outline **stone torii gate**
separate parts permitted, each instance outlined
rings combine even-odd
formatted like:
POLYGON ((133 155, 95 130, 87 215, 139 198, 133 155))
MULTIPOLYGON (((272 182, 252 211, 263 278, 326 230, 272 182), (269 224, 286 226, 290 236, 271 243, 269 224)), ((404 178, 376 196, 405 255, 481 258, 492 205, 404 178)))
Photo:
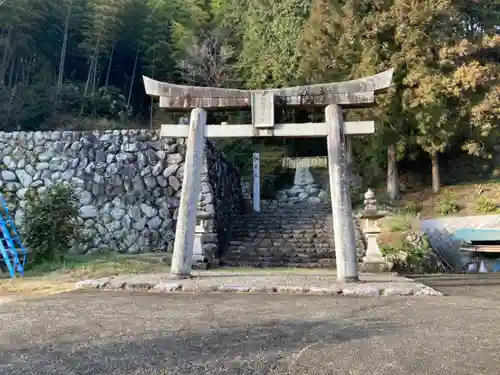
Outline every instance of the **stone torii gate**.
POLYGON ((190 125, 161 125, 161 136, 172 138, 187 138, 185 162, 185 170, 176 231, 171 271, 172 277, 181 278, 190 277, 196 223, 197 207, 201 186, 200 178, 203 164, 205 138, 292 137, 327 137, 328 161, 337 270, 337 280, 347 282, 358 281, 355 235, 346 164, 346 135, 357 135, 375 133, 374 121, 343 122, 341 107, 359 108, 371 105, 375 102, 375 93, 388 88, 392 82, 393 68, 376 75, 355 80, 333 83, 264 90, 245 90, 176 85, 143 77, 146 94, 159 98, 159 105, 172 111, 191 110, 190 125), (325 107, 325 123, 297 123, 275 124, 275 106, 310 107, 325 107), (252 124, 227 125, 207 125, 207 110, 245 109, 250 108, 252 112, 252 124))

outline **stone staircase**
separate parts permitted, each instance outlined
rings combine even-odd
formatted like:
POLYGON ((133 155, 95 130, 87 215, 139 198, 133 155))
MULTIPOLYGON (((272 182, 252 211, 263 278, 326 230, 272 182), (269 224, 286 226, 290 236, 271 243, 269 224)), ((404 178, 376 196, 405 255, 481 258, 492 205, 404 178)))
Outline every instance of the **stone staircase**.
MULTIPOLYGON (((311 204, 306 202, 298 204, 285 204, 274 201, 262 201, 261 212, 242 215, 234 224, 232 235, 232 239, 229 244, 227 253, 222 257, 222 264, 232 266, 275 267, 280 266, 318 268, 335 266, 335 255, 332 222, 331 204, 311 204)), ((358 245, 361 249, 365 249, 362 241, 358 245)))

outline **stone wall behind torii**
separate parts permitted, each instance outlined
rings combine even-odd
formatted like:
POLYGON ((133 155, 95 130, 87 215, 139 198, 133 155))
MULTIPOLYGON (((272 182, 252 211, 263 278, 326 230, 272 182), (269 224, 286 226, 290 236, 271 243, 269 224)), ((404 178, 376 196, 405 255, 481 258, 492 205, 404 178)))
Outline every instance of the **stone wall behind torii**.
MULTIPOLYGON (((81 253, 93 252, 102 249, 131 253, 145 252, 155 250, 170 251, 173 246, 175 223, 177 217, 184 171, 185 141, 160 137, 158 133, 145 130, 116 130, 83 132, 63 131, 37 132, 0 132, 0 185, 2 193, 9 197, 9 203, 15 207, 12 213, 18 226, 22 222, 26 191, 31 187, 41 192, 54 182, 67 182, 74 185, 80 201, 80 219, 84 227, 85 240, 73 249, 81 253)), ((237 170, 229 164, 213 142, 208 140, 206 144, 205 166, 202 178, 202 187, 198 207, 198 215, 206 220, 206 232, 204 239, 205 252, 209 260, 219 257, 217 252, 225 250, 232 221, 244 207, 240 178, 237 170)))

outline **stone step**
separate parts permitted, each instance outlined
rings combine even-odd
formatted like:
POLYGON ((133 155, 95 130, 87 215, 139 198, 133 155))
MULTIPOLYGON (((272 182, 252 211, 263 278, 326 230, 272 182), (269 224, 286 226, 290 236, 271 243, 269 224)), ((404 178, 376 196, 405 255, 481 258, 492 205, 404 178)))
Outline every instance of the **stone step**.
POLYGON ((279 239, 275 240, 270 239, 254 240, 246 239, 241 241, 233 241, 229 244, 229 248, 249 247, 268 248, 283 248, 306 247, 310 247, 321 248, 330 247, 334 246, 334 241, 327 239, 321 240, 301 239, 296 239, 293 241, 280 241, 279 239), (271 240, 271 243, 267 242, 271 240))
POLYGON ((233 232, 250 231, 260 231, 276 229, 277 230, 281 229, 282 230, 301 231, 307 230, 322 229, 327 228, 332 230, 333 225, 330 223, 323 223, 316 221, 299 222, 297 221, 293 222, 293 221, 285 223, 276 221, 275 222, 263 223, 253 223, 241 224, 233 227, 233 232))
POLYGON ((254 229, 261 230, 272 227, 273 228, 298 229, 296 230, 305 229, 322 228, 327 227, 332 228, 334 223, 330 220, 319 219, 311 220, 313 219, 305 220, 296 220, 285 220, 261 221, 248 222, 244 223, 233 223, 233 231, 244 230, 249 230, 254 229))
POLYGON ((299 207, 283 207, 265 208, 261 208, 261 211, 257 212, 253 211, 247 211, 244 216, 253 216, 266 215, 280 213, 285 213, 298 214, 309 213, 311 214, 319 212, 332 213, 332 206, 319 206, 313 205, 315 206, 299 207))
POLYGON ((222 259, 222 263, 232 266, 255 267, 280 267, 331 268, 335 267, 335 257, 331 206, 329 204, 313 205, 304 204, 288 205, 274 204, 262 206, 262 212, 250 212, 240 217, 234 221, 228 248, 222 259))
POLYGON ((236 240, 240 240, 243 238, 304 238, 333 238, 333 231, 329 228, 322 228, 300 229, 276 228, 263 228, 256 230, 245 230, 241 229, 233 232, 232 238, 236 240))
POLYGON ((246 241, 231 241, 228 247, 228 250, 241 251, 256 249, 268 249, 272 250, 281 249, 285 250, 299 249, 303 249, 304 251, 308 249, 326 249, 334 247, 334 241, 324 241, 318 242, 310 241, 299 242, 301 241, 293 242, 274 242, 269 245, 267 243, 264 239, 263 243, 259 241, 258 242, 246 241))
POLYGON ((295 219, 306 219, 310 220, 314 218, 330 218, 330 221, 332 216, 331 212, 316 212, 312 212, 300 214, 292 212, 275 212, 267 214, 255 214, 242 216, 237 219, 237 222, 249 222, 263 220, 269 220, 282 219, 282 220, 294 218, 295 219))
POLYGON ((326 227, 329 228, 333 227, 332 222, 324 221, 320 220, 296 221, 285 221, 287 222, 282 221, 260 222, 252 222, 237 224, 233 226, 233 231, 241 231, 262 230, 272 228, 280 229, 299 230, 321 229, 326 227))
POLYGON ((335 259, 335 255, 332 251, 325 253, 313 253, 311 252, 307 253, 295 252, 278 254, 280 253, 253 252, 251 253, 232 254, 228 254, 222 259, 235 260, 240 260, 251 261, 257 259, 274 260, 278 261, 287 260, 292 260, 298 262, 317 261, 327 259, 335 259))
POLYGON ((276 256, 283 255, 291 256, 295 254, 304 254, 304 257, 318 256, 323 258, 325 257, 334 255, 335 251, 332 247, 312 247, 276 248, 261 248, 249 246, 242 246, 237 248, 229 248, 227 255, 229 256, 241 254, 245 255, 247 254, 251 255, 255 254, 259 254, 276 255, 276 256))
POLYGON ((306 238, 319 240, 324 239, 333 238, 333 231, 326 229, 315 229, 312 231, 300 232, 296 231, 284 230, 277 228, 278 229, 273 229, 266 232, 265 230, 233 233, 232 239, 236 241, 241 241, 245 239, 251 239, 249 240, 260 239, 290 239, 297 238, 295 239, 306 238))
POLYGON ((239 267, 256 267, 260 268, 277 267, 285 267, 308 268, 335 268, 335 261, 313 262, 299 263, 291 261, 261 261, 257 260, 249 261, 236 261, 228 260, 222 262, 222 266, 239 267))
POLYGON ((236 258, 240 259, 246 257, 252 257, 261 256, 281 258, 285 257, 292 258, 310 258, 321 259, 335 257, 335 252, 333 248, 297 248, 289 249, 269 248, 241 247, 236 249, 232 248, 226 255, 227 258, 236 258))
POLYGON ((302 221, 313 222, 318 221, 327 222, 332 221, 332 216, 327 214, 321 213, 312 215, 299 215, 285 214, 281 215, 275 214, 272 216, 258 217, 254 216, 243 219, 240 217, 235 220, 236 225, 237 224, 254 223, 280 221, 281 222, 292 222, 297 220, 302 221))
POLYGON ((284 257, 256 256, 251 257, 225 257, 223 261, 240 262, 251 262, 255 261, 266 262, 272 262, 281 263, 285 262, 298 263, 330 263, 335 261, 335 257, 322 257, 324 258, 316 257, 301 258, 299 257, 284 257))
POLYGON ((278 208, 266 210, 262 210, 258 212, 248 212, 244 213, 242 217, 264 217, 269 216, 290 214, 296 216, 310 215, 314 215, 319 213, 332 215, 332 211, 331 207, 325 207, 312 206, 302 209, 298 209, 292 208, 290 209, 278 208))

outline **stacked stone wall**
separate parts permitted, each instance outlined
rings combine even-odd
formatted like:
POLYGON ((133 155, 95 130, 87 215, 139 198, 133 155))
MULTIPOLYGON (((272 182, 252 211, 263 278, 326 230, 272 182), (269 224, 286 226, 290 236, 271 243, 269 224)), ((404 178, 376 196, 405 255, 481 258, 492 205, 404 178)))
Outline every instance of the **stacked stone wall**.
MULTIPOLYGON (((115 130, 111 131, 75 132, 70 131, 32 132, 0 132, 0 188, 12 207, 16 225, 22 225, 27 192, 30 188, 42 193, 52 184, 61 182, 73 185, 79 198, 80 208, 80 221, 84 228, 85 241, 75 245, 73 250, 82 253, 109 250, 131 253, 172 250, 184 171, 185 141, 159 137, 158 133, 145 130, 115 130)), ((237 170, 229 164, 213 142, 207 140, 202 186, 198 208, 199 216, 206 222, 205 250, 208 260, 223 252, 234 216, 239 214, 243 208, 240 179, 237 170)))

